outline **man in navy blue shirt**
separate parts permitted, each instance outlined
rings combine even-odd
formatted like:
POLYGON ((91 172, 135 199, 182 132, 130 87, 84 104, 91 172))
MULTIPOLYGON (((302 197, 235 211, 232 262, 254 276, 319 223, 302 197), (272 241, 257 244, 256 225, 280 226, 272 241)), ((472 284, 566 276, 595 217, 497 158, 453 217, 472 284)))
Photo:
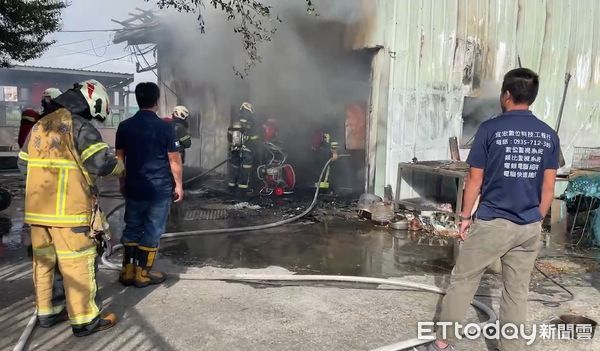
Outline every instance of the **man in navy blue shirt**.
MULTIPOLYGON (((527 304, 530 276, 541 245, 541 222, 548 212, 553 198, 560 143, 556 132, 534 116, 529 107, 535 100, 539 87, 539 77, 530 69, 520 68, 510 71, 505 75, 500 98, 503 114, 480 125, 467 161, 470 166, 468 179, 464 192, 464 202, 461 214, 460 237, 464 241, 451 277, 451 281, 442 305, 439 321, 444 322, 459 323, 463 320, 484 272, 488 266, 500 259, 502 264, 502 274, 504 287, 500 303, 500 321, 502 325, 512 323, 518 326, 527 322, 527 304), (480 202, 472 225, 472 212, 479 195, 480 202)), ((454 334, 454 325, 446 329, 438 325, 436 341, 428 345, 428 351, 454 350, 454 344, 459 336, 454 334)), ((523 350, 522 341, 500 339, 500 346, 502 351, 523 350)))
POLYGON ((162 283, 167 277, 161 272, 151 272, 157 253, 160 237, 164 232, 171 203, 182 201, 184 195, 182 181, 182 162, 177 139, 173 128, 156 115, 160 93, 159 87, 154 83, 139 83, 135 90, 136 99, 140 109, 134 116, 124 121, 119 125, 116 136, 117 156, 125 161, 125 177, 121 179, 121 188, 126 200, 125 217, 125 227, 122 238, 124 249, 123 268, 119 279, 122 284, 140 287, 162 283))

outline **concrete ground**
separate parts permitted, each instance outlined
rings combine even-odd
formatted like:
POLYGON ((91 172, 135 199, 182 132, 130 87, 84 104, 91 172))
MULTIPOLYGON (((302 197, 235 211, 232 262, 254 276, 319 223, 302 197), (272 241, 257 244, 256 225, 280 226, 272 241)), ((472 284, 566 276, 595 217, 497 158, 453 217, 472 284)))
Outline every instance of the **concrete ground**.
MULTIPOLYGON (((417 336, 416 322, 434 319, 441 296, 431 293, 381 286, 377 287, 352 284, 304 284, 294 286, 279 284, 248 284, 217 281, 180 280, 173 276, 163 285, 144 289, 124 288, 117 281, 116 272, 102 270, 99 274, 100 293, 105 299, 105 310, 115 312, 121 320, 113 329, 84 338, 74 338, 67 322, 48 329, 36 328, 28 345, 29 350, 265 350, 368 350, 417 336)), ((241 272, 279 274, 292 271, 304 274, 348 274, 403 279, 443 287, 447 285, 450 250, 438 241, 415 239, 410 235, 374 228, 369 224, 343 219, 343 226, 336 222, 298 225, 278 228, 268 233, 207 239, 188 239, 164 244, 157 268, 174 273, 237 273, 241 272)), ((0 350, 11 350, 31 316, 34 304, 31 264, 25 249, 27 238, 22 229, 22 202, 18 198, 11 208, 0 215, 0 234, 4 234, 0 248, 0 350)), ((557 268, 552 275, 575 293, 575 300, 555 305, 546 302, 563 301, 567 295, 537 272, 532 275, 531 298, 545 302, 529 302, 530 323, 546 323, 565 313, 577 313, 600 321, 600 278, 596 261, 567 261, 564 269, 557 262, 546 262, 545 269, 557 268)), ((600 339, 597 335, 593 341, 541 341, 526 350, 600 350, 600 339)), ((486 275, 480 291, 481 300, 498 310, 497 303, 501 285, 498 276, 486 275)), ((458 344, 458 350, 493 350, 495 344, 479 340, 458 344)), ((483 317, 471 308, 467 320, 483 322, 483 317)), ((183 214, 182 225, 192 227, 197 225, 190 216, 183 214)), ((112 200, 105 208, 111 208, 120 200, 112 200)))
MULTIPOLYGON (((165 285, 145 289, 125 288, 117 284, 115 272, 103 271, 100 275, 101 293, 106 302, 105 309, 117 313, 122 321, 113 329, 84 338, 74 338, 67 322, 49 329, 35 328, 28 350, 330 350, 368 350, 416 336, 416 321, 428 321, 434 317, 439 298, 436 294, 386 287, 373 290, 359 285, 329 286, 280 286, 169 279, 165 285)), ((12 349, 32 313, 33 300, 29 262, 24 259, 15 264, 2 267, 0 286, 4 296, 0 305, 0 349, 12 349)), ((570 312, 584 313, 598 320, 600 315, 600 294, 595 287, 572 288, 577 298, 558 307, 550 307, 538 302, 529 303, 529 316, 532 323, 548 322, 560 314, 570 312)), ((577 341, 541 342, 527 349, 534 350, 600 350, 600 340, 597 336, 592 342, 577 341)), ((231 270, 207 267, 182 269, 164 261, 160 264, 169 271, 215 273, 241 272, 279 274, 288 272, 282 268, 272 267, 260 270, 235 269, 231 270)), ((445 285, 444 276, 409 276, 402 279, 436 285, 445 285)), ((460 350, 492 350, 494 345, 479 340, 458 345, 460 350)), ((472 309, 467 318, 471 321, 478 321, 482 318, 472 309)), ((489 284, 485 289, 486 294, 497 295, 498 291, 489 284)))

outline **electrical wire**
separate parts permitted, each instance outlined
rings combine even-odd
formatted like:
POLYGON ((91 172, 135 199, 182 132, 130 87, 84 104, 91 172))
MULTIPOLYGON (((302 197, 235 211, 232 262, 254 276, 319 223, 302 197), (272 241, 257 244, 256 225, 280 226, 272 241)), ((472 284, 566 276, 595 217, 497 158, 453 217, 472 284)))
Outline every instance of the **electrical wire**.
MULTIPOLYGON (((116 29, 91 29, 69 30, 60 30, 56 32, 61 33, 79 33, 98 32, 117 32, 125 30, 127 28, 122 28, 118 29, 114 28, 116 29)), ((143 26, 135 27, 134 29, 138 30, 139 29, 147 29, 156 28, 160 26, 156 23, 155 25, 143 26)))
POLYGON ((56 32, 63 33, 79 33, 98 32, 116 32, 121 30, 123 29, 87 29, 83 30, 60 30, 56 32))
POLYGON ((82 40, 75 41, 57 45, 52 45, 49 47, 54 48, 62 47, 75 44, 81 43, 93 40, 94 39, 98 37, 93 37, 95 38, 90 38, 82 40))
MULTIPOLYGON (((155 75, 160 84, 164 86, 179 99, 181 99, 180 98, 176 92, 167 84, 162 80, 154 69, 149 70, 155 75)), ((144 68, 147 69, 151 67, 151 66, 149 62, 145 57, 145 53, 144 52, 143 54, 138 45, 134 45, 134 48, 137 50, 147 66, 144 68)), ((135 58, 137 62, 140 66, 142 66, 137 57, 135 54, 135 58)))
POLYGON ((69 56, 81 54, 96 57, 103 57, 106 53, 108 47, 116 45, 117 44, 109 44, 95 48, 78 51, 62 48, 59 49, 62 50, 69 51, 68 53, 52 56, 47 57, 45 58, 50 59, 69 56), (96 49, 102 49, 105 48, 105 50, 104 54, 100 55, 96 53, 96 49), (92 51, 94 51, 94 54, 87 54, 92 51))
POLYGON ((93 41, 90 41, 92 48, 92 50, 96 56, 100 57, 104 57, 106 55, 108 48, 109 47, 115 44, 111 43, 110 42, 105 45, 98 48, 99 49, 104 48, 104 53, 101 55, 99 55, 96 51, 96 47, 95 49, 93 41))
POLYGON ((135 54, 133 53, 127 53, 129 54, 116 58, 115 58, 104 60, 100 62, 86 66, 79 68, 81 70, 90 68, 104 63, 113 61, 120 60, 124 58, 135 54))

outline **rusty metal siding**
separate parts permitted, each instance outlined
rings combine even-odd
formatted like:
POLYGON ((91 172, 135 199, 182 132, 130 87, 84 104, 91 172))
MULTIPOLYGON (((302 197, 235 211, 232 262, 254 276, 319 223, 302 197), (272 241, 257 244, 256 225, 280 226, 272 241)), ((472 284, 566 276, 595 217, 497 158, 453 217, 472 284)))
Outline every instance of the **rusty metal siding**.
MULTIPOLYGON (((517 66, 517 55, 521 58, 522 66, 534 69, 540 74, 541 88, 533 112, 551 126, 555 125, 563 89, 565 73, 570 72, 573 76, 568 92, 560 134, 566 159, 570 161, 574 146, 600 146, 600 24, 596 22, 600 15, 600 2, 593 0, 378 0, 369 2, 376 8, 377 23, 371 26, 371 36, 361 36, 362 46, 383 46, 380 55, 387 55, 385 60, 376 60, 377 64, 390 65, 385 69, 374 67, 375 71, 389 72, 389 79, 386 105, 376 104, 378 109, 386 109, 387 119, 378 123, 387 123, 387 133, 377 134, 377 148, 385 148, 384 152, 377 151, 375 190, 381 190, 385 184, 396 184, 397 164, 416 157, 421 160, 449 159, 448 137, 461 135, 463 97, 498 94, 504 72, 517 66), (485 86, 493 88, 485 92, 485 86)), ((372 111, 371 117, 381 119, 381 111, 372 111)), ((373 81, 374 86, 381 85, 381 81, 373 81)), ((379 99, 384 92, 378 90, 379 99)))

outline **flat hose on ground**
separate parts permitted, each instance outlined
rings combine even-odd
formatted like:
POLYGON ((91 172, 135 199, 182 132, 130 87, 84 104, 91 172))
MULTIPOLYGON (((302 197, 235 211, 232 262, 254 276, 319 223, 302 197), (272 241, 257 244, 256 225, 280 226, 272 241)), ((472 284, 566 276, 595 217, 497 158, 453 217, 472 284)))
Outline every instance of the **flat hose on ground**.
MULTIPOLYGON (((280 221, 263 225, 237 228, 230 228, 210 230, 203 230, 186 232, 170 233, 163 234, 160 238, 172 238, 196 235, 203 235, 222 234, 236 232, 252 231, 268 229, 287 224, 295 221, 307 215, 316 205, 320 189, 317 186, 315 192, 313 199, 310 205, 305 211, 298 215, 285 220, 280 221)), ((30 336, 36 324, 36 312, 35 312, 20 338, 13 351, 22 351, 30 336)), ((121 243, 104 252, 101 258, 104 268, 116 270, 120 270, 121 267, 109 261, 108 256, 114 251, 122 248, 121 243)), ((229 160, 227 159, 211 169, 201 174, 186 181, 185 183, 189 183, 197 179, 202 177, 216 169, 229 160)), ((122 202, 106 214, 107 219, 115 214, 120 208, 124 207, 125 202, 122 202)), ((329 159, 325 164, 319 176, 318 184, 323 177, 327 168, 334 159, 329 159)), ((104 194, 108 197, 114 197, 119 196, 114 194, 104 194)), ((348 157, 351 155, 340 155, 337 157, 348 157)), ((106 246, 110 248, 110 244, 106 246)))
MULTIPOLYGON (((390 280, 381 278, 326 275, 267 275, 245 274, 206 275, 198 274, 169 274, 183 280, 201 280, 242 281, 248 282, 257 281, 316 281, 365 283, 370 284, 400 286, 441 294, 445 294, 444 290, 435 286, 400 280, 390 280)), ((263 230, 291 223, 305 216, 312 211, 317 202, 319 191, 317 187, 312 201, 308 208, 299 215, 280 221, 263 225, 235 228, 215 229, 170 233, 165 234, 160 238, 174 238, 201 235, 209 235, 263 230)), ((390 351, 407 349, 421 345, 428 342, 414 338, 379 348, 373 351, 390 351)), ((31 320, 35 321, 35 313, 13 351, 22 351, 35 325, 30 328, 31 320)), ((497 318, 494 312, 487 306, 477 300, 473 300, 473 305, 489 316, 487 323, 494 323, 497 318)), ((108 256, 112 253, 107 250, 101 258, 104 269, 119 271, 122 267, 109 261, 108 256)), ((320 181, 332 161, 330 158, 324 166, 319 177, 320 181)), ((107 217, 115 213, 122 206, 118 206, 108 213, 107 217)), ((114 245, 113 251, 122 248, 122 244, 114 245)), ((344 158, 350 155, 339 155, 344 158)))
MULTIPOLYGON (((441 294, 445 294, 444 290, 435 286, 400 280, 391 280, 379 278, 329 275, 296 275, 292 274, 278 275, 234 274, 214 275, 192 274, 167 274, 170 276, 174 276, 182 280, 209 280, 254 282, 259 281, 297 281, 346 282, 399 286, 441 294)), ((312 211, 317 202, 319 191, 317 187, 312 201, 308 208, 300 214, 285 220, 267 224, 247 227, 202 230, 168 233, 162 235, 160 239, 205 235, 210 235, 263 230, 291 223, 302 218, 312 211)), ((407 349, 421 345, 428 342, 414 338, 379 348, 372 351, 390 351, 407 349)), ((472 304, 490 317, 485 323, 494 323, 497 318, 493 310, 477 300, 473 300, 472 304)), ((117 271, 121 271, 121 266, 108 260, 109 252, 105 252, 102 256, 103 268, 117 271)), ((319 179, 320 181, 332 160, 328 160, 321 172, 319 179)), ((122 248, 121 244, 113 246, 113 251, 122 248)), ((344 158, 350 155, 339 155, 344 158)))

